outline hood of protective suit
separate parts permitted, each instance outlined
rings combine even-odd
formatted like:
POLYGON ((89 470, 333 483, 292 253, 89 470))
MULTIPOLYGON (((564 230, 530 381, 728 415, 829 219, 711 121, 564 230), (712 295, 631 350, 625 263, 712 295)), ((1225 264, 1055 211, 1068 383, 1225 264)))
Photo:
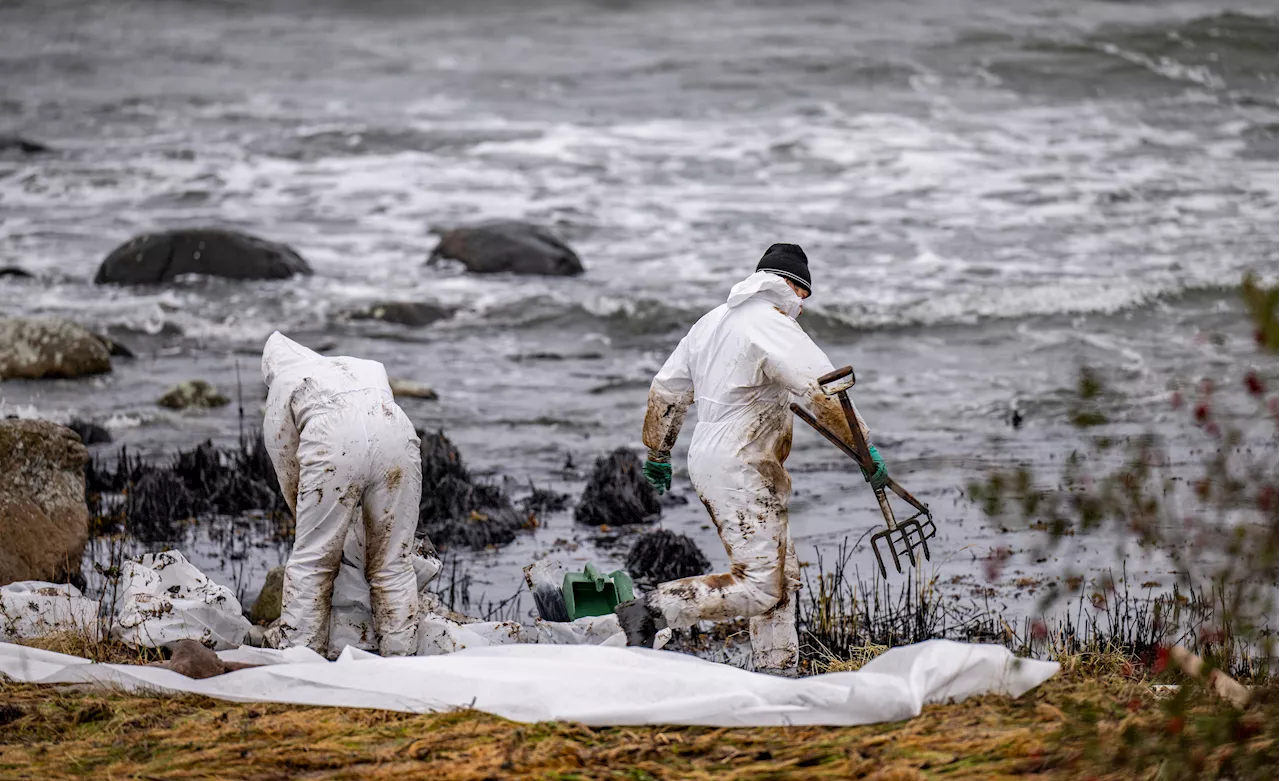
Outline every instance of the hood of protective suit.
POLYGON ((263 351, 262 368, 264 380, 269 388, 273 388, 279 383, 283 386, 295 386, 308 379, 320 394, 333 395, 355 390, 372 389, 391 394, 389 381, 382 363, 344 356, 330 357, 323 356, 290 339, 279 332, 274 332, 267 341, 263 351))
POLYGON ((308 365, 312 365, 325 360, 322 356, 290 339, 277 331, 272 334, 265 344, 262 361, 262 369, 264 381, 269 388, 278 376, 302 370, 308 365))
POLYGON ((760 299, 768 301, 789 317, 796 319, 802 310, 802 300, 792 289, 783 277, 767 272, 755 272, 732 288, 727 301, 727 306, 734 309, 750 299, 760 299))

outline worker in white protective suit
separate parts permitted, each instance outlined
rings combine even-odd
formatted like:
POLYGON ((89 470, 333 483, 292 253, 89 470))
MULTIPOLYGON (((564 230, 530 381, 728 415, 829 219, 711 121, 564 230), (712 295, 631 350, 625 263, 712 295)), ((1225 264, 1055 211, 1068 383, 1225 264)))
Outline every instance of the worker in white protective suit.
POLYGON ((267 341, 263 355, 263 375, 269 389, 264 426, 264 439, 284 495, 296 520, 295 545, 286 565, 279 632, 285 645, 305 645, 325 656, 328 652, 331 607, 335 580, 354 519, 360 516, 364 533, 349 536, 357 545, 363 536, 363 564, 370 591, 374 627, 381 655, 410 655, 416 652, 418 597, 413 559, 422 478, 420 441, 410 420, 394 401, 385 368, 378 362, 347 357, 326 358, 276 332, 267 341))
MULTIPOLYGON (((652 382, 642 437, 649 451, 644 473, 660 494, 671 486, 670 455, 689 405, 696 401, 697 421, 687 462, 691 480, 719 533, 732 565, 729 572, 665 582, 643 597, 619 605, 616 611, 630 645, 652 646, 655 632, 665 626, 684 629, 700 621, 748 617, 755 669, 782 675, 795 675, 799 655, 794 596, 800 586, 798 564, 788 525, 789 476, 783 465, 790 452, 792 437, 791 401, 795 400, 851 445, 853 436, 839 403, 822 392, 816 381, 834 366, 795 321, 812 288, 806 255, 797 245, 775 244, 765 253, 755 273, 733 287, 727 302, 702 317, 681 341, 652 382)), ((889 475, 876 448, 870 448, 877 471, 867 479, 881 487, 889 475)), ((860 415, 856 416, 865 437, 870 435, 860 415)))

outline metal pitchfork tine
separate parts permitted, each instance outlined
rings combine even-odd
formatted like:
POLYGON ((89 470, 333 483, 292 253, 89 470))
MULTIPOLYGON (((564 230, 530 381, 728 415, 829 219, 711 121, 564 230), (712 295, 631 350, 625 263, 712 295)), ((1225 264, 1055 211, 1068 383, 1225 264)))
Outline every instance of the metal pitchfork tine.
MULTIPOLYGON (((888 528, 871 536, 873 551, 883 578, 888 576, 880 548, 881 542, 888 548, 897 572, 902 573, 900 556, 905 555, 915 568, 919 565, 914 551, 919 547, 926 561, 932 559, 927 540, 935 536, 937 530, 928 508, 891 478, 886 483, 892 491, 917 510, 916 515, 902 523, 897 522, 883 489, 873 489, 888 528), (926 518, 923 524, 918 519, 922 515, 926 518), (904 549, 899 551, 899 539, 904 549)), ((853 434, 854 447, 850 447, 840 437, 795 403, 790 404, 792 411, 862 467, 865 475, 869 475, 876 470, 847 392, 856 382, 852 366, 845 366, 819 378, 818 383, 826 395, 838 397, 843 412, 853 434)))

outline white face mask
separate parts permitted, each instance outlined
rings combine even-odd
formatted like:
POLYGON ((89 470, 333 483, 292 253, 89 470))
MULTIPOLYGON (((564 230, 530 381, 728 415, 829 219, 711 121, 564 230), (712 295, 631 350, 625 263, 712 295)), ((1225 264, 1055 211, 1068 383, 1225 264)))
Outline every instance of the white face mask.
POLYGON ((799 291, 792 288, 791 289, 797 300, 797 304, 794 311, 791 315, 793 319, 797 318, 803 313, 805 304, 806 298, 801 295, 799 291))
POLYGON ((794 320, 798 318, 803 311, 803 304, 798 295, 792 299, 774 307, 779 311, 794 320))

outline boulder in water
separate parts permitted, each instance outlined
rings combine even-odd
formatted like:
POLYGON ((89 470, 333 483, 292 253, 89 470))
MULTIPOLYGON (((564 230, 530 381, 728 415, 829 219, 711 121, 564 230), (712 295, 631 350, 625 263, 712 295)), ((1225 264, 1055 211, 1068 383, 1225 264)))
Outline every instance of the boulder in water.
POLYGON ((70 321, 58 318, 0 318, 0 379, 72 378, 112 371, 109 350, 89 331, 70 321))
POLYGON ((395 397, 412 398, 427 400, 438 400, 438 394, 427 385, 409 380, 394 378, 389 378, 389 385, 395 397))
POLYGON ((517 221, 495 220, 452 229, 443 233, 430 258, 429 264, 444 258, 460 261, 469 272, 478 274, 509 273, 530 275, 569 276, 581 274, 584 270, 581 260, 572 249, 544 228, 517 221))
POLYGON ((7 135, 0 135, 0 154, 7 153, 20 153, 26 155, 45 153, 51 151, 49 147, 41 143, 23 137, 7 135))
POLYGON ((452 316, 452 310, 435 304, 418 302, 383 302, 374 304, 364 309, 349 313, 348 317, 355 320, 378 320, 391 323, 415 327, 426 326, 452 316))
POLYGON ((455 447, 442 432, 423 434, 421 447, 423 482, 418 532, 426 535, 437 548, 445 548, 456 545, 477 549, 508 544, 514 540, 516 533, 527 525, 527 517, 520 514, 500 487, 473 480, 455 447))
POLYGON ((250 611, 250 618, 256 624, 264 625, 269 624, 279 618, 282 610, 282 593, 284 578, 284 567, 275 567, 267 573, 264 584, 250 611))
POLYGON ((643 476, 641 461, 635 453, 626 448, 621 448, 598 460, 574 514, 577 522, 592 525, 627 525, 651 522, 661 515, 661 507, 657 493, 643 476))
POLYGON ((312 271, 308 263, 289 246, 233 231, 214 229, 184 229, 138 236, 113 250, 103 261, 94 279, 95 284, 158 284, 170 282, 180 275, 197 274, 241 280, 285 279, 298 274, 309 275, 312 271))
POLYGON ((107 349, 111 357, 119 357, 132 358, 136 357, 132 350, 111 338, 100 333, 94 333, 93 336, 101 342, 107 349))
POLYGON ((161 406, 179 410, 193 408, 213 408, 225 406, 230 402, 226 396, 221 395, 213 385, 203 380, 192 380, 178 384, 165 393, 157 402, 161 406))
POLYGON ((88 537, 88 512, 85 503, 84 467, 89 460, 87 450, 73 431, 46 420, 0 420, 0 540, 0 585, 25 580, 72 583, 82 588, 81 562, 88 537))
POLYGON ((110 432, 105 427, 90 421, 76 418, 70 421, 67 426, 77 434, 86 446, 113 442, 110 432))
POLYGON ((711 564, 690 537, 664 529, 658 529, 646 533, 637 540, 629 552, 626 563, 627 572, 636 580, 656 584, 704 574, 711 564))

